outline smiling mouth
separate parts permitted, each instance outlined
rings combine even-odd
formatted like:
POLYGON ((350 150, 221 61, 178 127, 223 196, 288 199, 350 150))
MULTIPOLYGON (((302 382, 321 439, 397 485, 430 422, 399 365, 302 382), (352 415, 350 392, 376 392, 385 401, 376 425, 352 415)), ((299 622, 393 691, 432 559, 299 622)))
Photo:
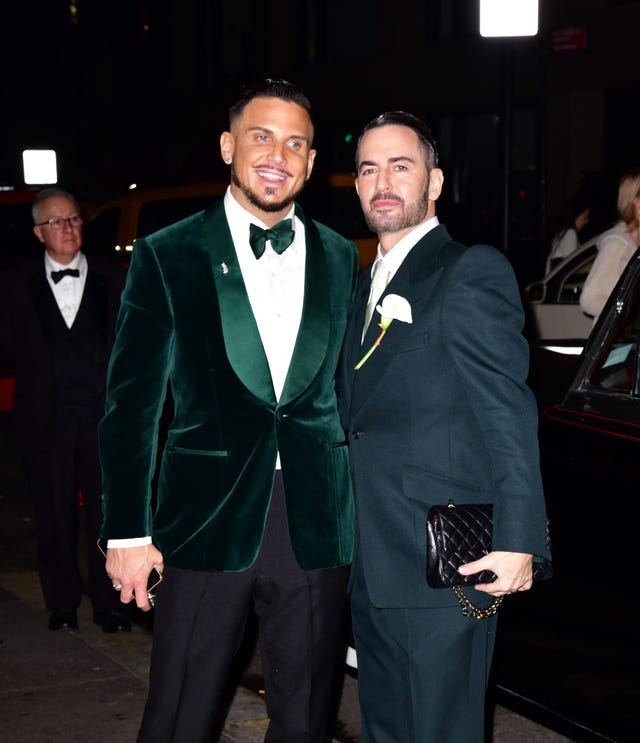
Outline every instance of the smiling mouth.
POLYGON ((255 168, 255 171, 259 177, 275 185, 285 182, 288 177, 290 177, 290 174, 283 171, 276 171, 268 169, 255 168))

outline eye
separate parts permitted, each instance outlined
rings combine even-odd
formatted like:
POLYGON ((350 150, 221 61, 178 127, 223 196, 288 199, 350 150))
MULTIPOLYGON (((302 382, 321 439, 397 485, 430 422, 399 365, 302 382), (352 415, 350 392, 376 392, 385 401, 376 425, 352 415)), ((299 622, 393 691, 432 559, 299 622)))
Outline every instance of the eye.
POLYGON ((268 142, 269 138, 267 134, 261 133, 259 133, 255 135, 255 140, 261 143, 268 142))
POLYGON ((302 144, 300 141, 296 140, 291 140, 289 143, 289 147, 295 150, 301 150, 302 148, 302 144))
POLYGON ((408 169, 406 165, 399 163, 397 163, 395 167, 395 170, 400 171, 407 171, 408 169))
POLYGON ((366 167, 368 168, 363 168, 360 172, 360 176, 362 177, 363 176, 375 174, 375 168, 371 167, 366 167))

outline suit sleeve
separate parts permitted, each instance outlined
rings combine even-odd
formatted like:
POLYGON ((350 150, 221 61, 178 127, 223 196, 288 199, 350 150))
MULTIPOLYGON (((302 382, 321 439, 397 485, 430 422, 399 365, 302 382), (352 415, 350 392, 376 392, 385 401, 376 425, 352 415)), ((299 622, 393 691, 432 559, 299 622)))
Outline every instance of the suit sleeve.
POLYGON ((517 286, 511 267, 503 256, 489 246, 474 246, 461 256, 451 273, 443 308, 443 332, 448 341, 451 356, 462 381, 461 394, 465 394, 479 424, 491 463, 494 494, 494 549, 529 553, 549 558, 546 535, 546 517, 539 463, 536 402, 526 383, 528 372, 528 346, 522 334, 523 314, 517 286))
POLYGON ((172 318, 157 257, 144 240, 137 240, 135 246, 118 316, 115 341, 109 363, 105 415, 99 426, 100 453, 103 472, 103 519, 102 536, 115 539, 147 536, 151 534, 150 504, 151 500, 151 486, 157 454, 159 423, 166 391, 173 334, 172 318))

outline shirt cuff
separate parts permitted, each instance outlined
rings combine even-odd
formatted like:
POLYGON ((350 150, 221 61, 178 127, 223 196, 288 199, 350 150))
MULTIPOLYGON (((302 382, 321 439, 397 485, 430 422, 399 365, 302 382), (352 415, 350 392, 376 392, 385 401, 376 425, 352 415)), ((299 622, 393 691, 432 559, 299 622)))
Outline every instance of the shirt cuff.
POLYGON ((111 539, 107 540, 107 548, 124 548, 148 545, 152 543, 152 539, 149 535, 148 537, 117 539, 111 539))

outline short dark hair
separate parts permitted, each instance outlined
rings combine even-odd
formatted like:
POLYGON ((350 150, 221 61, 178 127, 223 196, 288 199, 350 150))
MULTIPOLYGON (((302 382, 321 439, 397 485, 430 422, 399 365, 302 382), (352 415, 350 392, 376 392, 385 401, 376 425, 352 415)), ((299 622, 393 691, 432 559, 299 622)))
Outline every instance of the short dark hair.
POLYGON ((77 212, 80 213, 80 207, 76 198, 69 192, 64 189, 57 187, 51 187, 39 191, 32 204, 31 212, 34 223, 38 223, 40 220, 40 209, 42 204, 50 198, 59 197, 67 199, 73 203, 77 212))
POLYGON ((241 88, 237 100, 229 107, 229 127, 240 116, 249 102, 258 97, 270 97, 292 102, 302 107, 312 119, 311 106, 307 97, 293 84, 283 79, 274 79, 268 78, 261 81, 245 85, 241 88))
POLYGON ((363 129, 357 141, 356 154, 356 169, 358 166, 359 152, 361 140, 365 134, 373 129, 389 125, 405 126, 413 130, 417 135, 425 154, 425 160, 428 170, 438 167, 438 152, 436 143, 431 131, 424 121, 413 114, 403 111, 390 111, 379 115, 367 124, 363 129))

